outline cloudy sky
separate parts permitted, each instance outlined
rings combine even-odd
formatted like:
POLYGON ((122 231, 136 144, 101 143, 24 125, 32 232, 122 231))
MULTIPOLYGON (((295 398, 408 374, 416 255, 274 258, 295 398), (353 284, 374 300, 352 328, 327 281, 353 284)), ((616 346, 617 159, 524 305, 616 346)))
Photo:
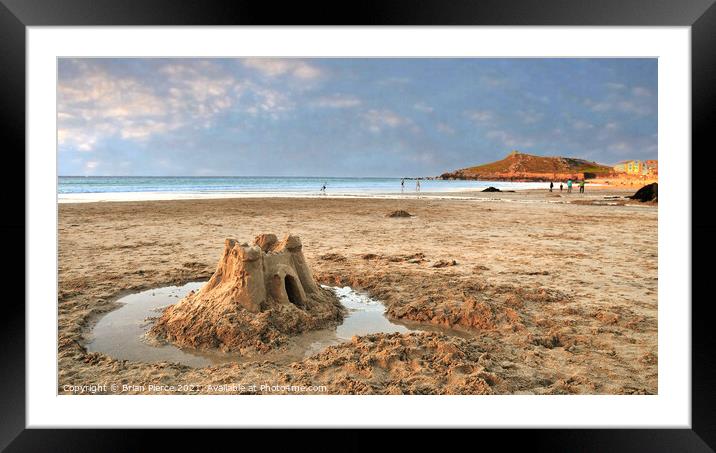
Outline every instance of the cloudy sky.
POLYGON ((310 176, 425 176, 500 159, 512 150, 541 155, 580 157, 608 164, 627 159, 657 159, 657 59, 60 59, 58 67, 58 162, 60 175, 98 175, 219 176, 223 175, 310 176))

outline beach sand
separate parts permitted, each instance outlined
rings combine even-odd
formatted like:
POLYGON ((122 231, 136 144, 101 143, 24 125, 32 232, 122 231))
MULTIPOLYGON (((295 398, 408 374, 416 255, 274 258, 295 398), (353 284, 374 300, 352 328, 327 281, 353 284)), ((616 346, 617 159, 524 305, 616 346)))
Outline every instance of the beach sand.
MULTIPOLYGON (((237 383, 305 386, 305 392, 329 393, 528 394, 657 394, 657 206, 617 198, 634 192, 607 188, 592 192, 588 184, 586 195, 537 190, 512 193, 465 193, 456 198, 355 199, 313 198, 223 199, 59 204, 59 339, 58 347, 59 393, 70 393, 68 385, 110 384, 138 386, 105 393, 226 393, 226 388, 207 386, 237 383), (380 334, 359 337, 292 364, 248 363, 192 368, 180 364, 128 362, 85 350, 92 326, 101 315, 117 307, 116 298, 128 292, 208 278, 214 270, 228 236, 247 242, 260 233, 290 234, 300 235, 309 264, 320 283, 349 285, 367 291, 386 305, 388 315, 399 320, 463 329, 470 334, 463 338, 436 333, 380 334), (404 209, 415 216, 408 218, 390 218, 388 213, 404 209), (149 389, 148 385, 191 385, 180 391, 169 388, 149 389)), ((288 389, 229 389, 228 393, 296 393, 288 389)))

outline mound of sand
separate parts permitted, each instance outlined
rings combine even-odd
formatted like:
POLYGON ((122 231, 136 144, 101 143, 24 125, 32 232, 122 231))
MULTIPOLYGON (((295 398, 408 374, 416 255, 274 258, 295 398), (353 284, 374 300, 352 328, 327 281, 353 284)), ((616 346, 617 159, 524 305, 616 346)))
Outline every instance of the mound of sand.
POLYGON ((343 309, 334 294, 322 288, 316 283, 303 255, 299 237, 288 235, 280 243, 274 234, 264 234, 255 238, 253 247, 230 238, 226 240, 223 254, 211 279, 196 293, 192 292, 184 299, 164 311, 150 331, 150 336, 184 347, 199 349, 218 349, 224 351, 238 351, 250 349, 266 351, 286 343, 286 336, 334 325, 342 320, 343 309))
POLYGON ((641 188, 633 195, 629 198, 637 200, 642 202, 646 202, 650 201, 657 202, 658 200, 658 183, 651 183, 641 188))
POLYGON ((442 334, 428 332, 404 334, 374 334, 352 338, 351 342, 330 347, 318 354, 291 365, 291 382, 323 383, 329 382, 328 393, 356 394, 493 394, 501 379, 489 370, 494 366, 490 356, 479 345, 457 337, 449 337, 442 334))
POLYGON ((388 216, 388 217, 395 218, 399 218, 412 217, 412 214, 411 214, 404 210, 398 210, 391 212, 388 216))

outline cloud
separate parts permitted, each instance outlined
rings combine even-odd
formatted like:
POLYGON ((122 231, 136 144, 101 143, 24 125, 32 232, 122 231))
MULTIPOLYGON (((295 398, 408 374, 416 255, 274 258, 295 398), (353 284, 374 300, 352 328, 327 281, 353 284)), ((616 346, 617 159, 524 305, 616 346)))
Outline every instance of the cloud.
POLYGON ((593 129, 594 125, 582 120, 571 120, 570 122, 573 128, 577 130, 584 130, 593 129))
POLYGON ((644 87, 639 86, 632 88, 632 92, 635 96, 646 97, 650 97, 652 94, 650 90, 644 87))
POLYGON ((143 135, 135 132, 146 124, 157 125, 161 123, 166 130, 172 128, 168 123, 164 123, 167 112, 166 100, 155 94, 152 90, 130 77, 111 76, 101 71, 97 71, 87 65, 80 65, 81 76, 68 80, 61 81, 58 86, 57 116, 58 126, 58 144, 72 146, 82 151, 90 151, 102 137, 116 135, 127 129, 129 134, 138 137, 143 135))
POLYGON ((494 75, 484 75, 480 77, 481 83, 491 88, 496 88, 505 86, 508 82, 507 78, 494 75))
POLYGON ((378 85, 384 85, 388 86, 393 85, 406 85, 411 83, 412 81, 410 78, 406 77, 388 77, 377 81, 378 85))
POLYGON ((590 99, 584 100, 584 105, 594 112, 602 113, 609 112, 618 112, 632 114, 638 116, 645 116, 651 114, 653 110, 649 104, 636 99, 619 99, 611 98, 604 101, 596 102, 590 99))
POLYGON ((310 104, 317 107, 330 108, 349 108, 356 107, 362 104, 362 101, 356 97, 348 95, 335 95, 331 96, 327 96, 319 97, 310 104))
MULTIPOLYGON (((153 67, 153 71, 144 77, 123 75, 111 72, 98 61, 88 60, 70 60, 73 76, 69 77, 61 72, 58 87, 57 139, 61 149, 69 148, 81 151, 93 151, 104 139, 115 138, 140 143, 145 142, 155 136, 186 128, 210 128, 221 115, 233 111, 275 119, 296 106, 284 92, 247 80, 241 80, 217 64, 202 60, 164 64, 153 67)), ((306 75, 306 68, 297 68, 298 74, 306 75)))
POLYGON ((143 140, 154 134, 163 133, 168 132, 176 127, 168 123, 157 121, 151 121, 151 120, 136 124, 129 122, 123 127, 120 133, 121 138, 132 140, 143 140))
POLYGON ((440 122, 441 123, 437 123, 437 130, 445 134, 452 135, 455 133, 455 129, 450 126, 447 124, 440 122))
POLYGON ((376 133, 380 132, 387 128, 395 128, 412 124, 411 120, 403 117, 390 110, 386 109, 381 110, 375 109, 371 109, 363 114, 363 117, 367 124, 370 131, 376 133))
POLYGON ((515 113, 522 119, 523 124, 533 124, 537 123, 543 119, 543 113, 540 113, 533 110, 526 111, 520 110, 515 113))
POLYGON ((518 137, 504 130, 492 130, 487 132, 486 137, 496 142, 501 144, 505 147, 513 149, 527 149, 533 147, 535 144, 533 140, 524 138, 518 137))
POLYGON ((633 152, 633 146, 629 143, 624 141, 620 141, 609 145, 608 148, 611 151, 620 154, 629 154, 633 152))
POLYGON ((613 109, 613 104, 610 102, 595 102, 590 99, 584 100, 585 106, 586 106, 595 112, 606 112, 613 109))
POLYGON ((495 116, 493 112, 488 110, 475 110, 466 112, 466 116, 472 120, 476 122, 487 122, 493 120, 495 116))
POLYGON ((620 91, 625 89, 626 87, 625 85, 621 83, 609 82, 610 83, 606 83, 606 87, 611 90, 620 91))
POLYGON ((418 162, 424 164, 428 164, 432 163, 437 162, 436 156, 433 152, 427 151, 419 151, 421 152, 416 152, 409 154, 405 156, 407 160, 414 162, 418 162))
POLYGON ((294 102, 285 94, 277 90, 261 87, 251 85, 249 92, 245 97, 247 106, 242 110, 254 117, 264 115, 273 119, 278 119, 284 113, 293 110, 295 106, 294 102))
POLYGON ((414 104, 413 107, 415 110, 426 113, 430 113, 434 111, 434 108, 422 102, 417 102, 419 103, 414 104))
POLYGON ((247 67, 258 71, 265 76, 272 77, 287 75, 293 76, 298 79, 307 80, 315 79, 321 77, 322 71, 317 67, 309 64, 304 61, 296 59, 253 58, 248 58, 243 60, 243 65, 247 67))
POLYGON ((533 93, 527 92, 521 94, 528 100, 536 102, 542 104, 550 104, 551 102, 549 96, 543 95, 537 95, 533 93))
POLYGON ((58 141, 60 145, 70 146, 83 151, 90 151, 102 140, 113 136, 134 141, 142 141, 154 134, 167 132, 178 128, 190 121, 204 119, 227 107, 226 92, 232 84, 229 79, 213 80, 203 76, 192 79, 175 67, 170 67, 163 71, 167 76, 168 94, 163 95, 150 85, 132 77, 111 74, 98 67, 81 61, 77 66, 79 73, 76 77, 60 80, 58 87, 58 141))
POLYGON ((617 103, 615 107, 619 111, 627 113, 632 113, 638 116, 644 116, 649 114, 652 112, 651 108, 647 105, 637 102, 629 100, 623 101, 617 103))
POLYGON ((605 97, 596 101, 590 98, 584 99, 583 105, 593 112, 604 114, 610 112, 629 114, 635 116, 645 116, 651 114, 654 110, 655 106, 653 102, 652 91, 646 87, 640 86, 635 86, 630 89, 625 84, 615 83, 607 83, 606 85, 609 90, 605 97))

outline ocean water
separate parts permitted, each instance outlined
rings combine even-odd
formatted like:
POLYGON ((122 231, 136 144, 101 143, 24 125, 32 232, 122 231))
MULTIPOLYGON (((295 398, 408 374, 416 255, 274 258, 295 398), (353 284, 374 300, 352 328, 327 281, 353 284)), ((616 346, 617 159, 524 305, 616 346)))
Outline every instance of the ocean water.
MULTIPOLYGON (((133 198, 142 198, 140 194, 158 194, 165 198, 172 198, 172 194, 188 196, 195 195, 204 197, 240 195, 249 196, 306 196, 321 195, 320 189, 325 183, 327 196, 349 196, 394 195, 401 194, 400 178, 287 177, 91 177, 59 176, 58 191, 60 200, 69 199, 95 198, 103 194, 116 199, 118 194, 134 194, 133 198)), ((516 190, 534 188, 546 188, 549 183, 519 182, 421 180, 421 192, 455 192, 481 190, 492 185, 502 190, 516 190)), ((404 193, 415 193, 416 181, 406 179, 404 193)))

